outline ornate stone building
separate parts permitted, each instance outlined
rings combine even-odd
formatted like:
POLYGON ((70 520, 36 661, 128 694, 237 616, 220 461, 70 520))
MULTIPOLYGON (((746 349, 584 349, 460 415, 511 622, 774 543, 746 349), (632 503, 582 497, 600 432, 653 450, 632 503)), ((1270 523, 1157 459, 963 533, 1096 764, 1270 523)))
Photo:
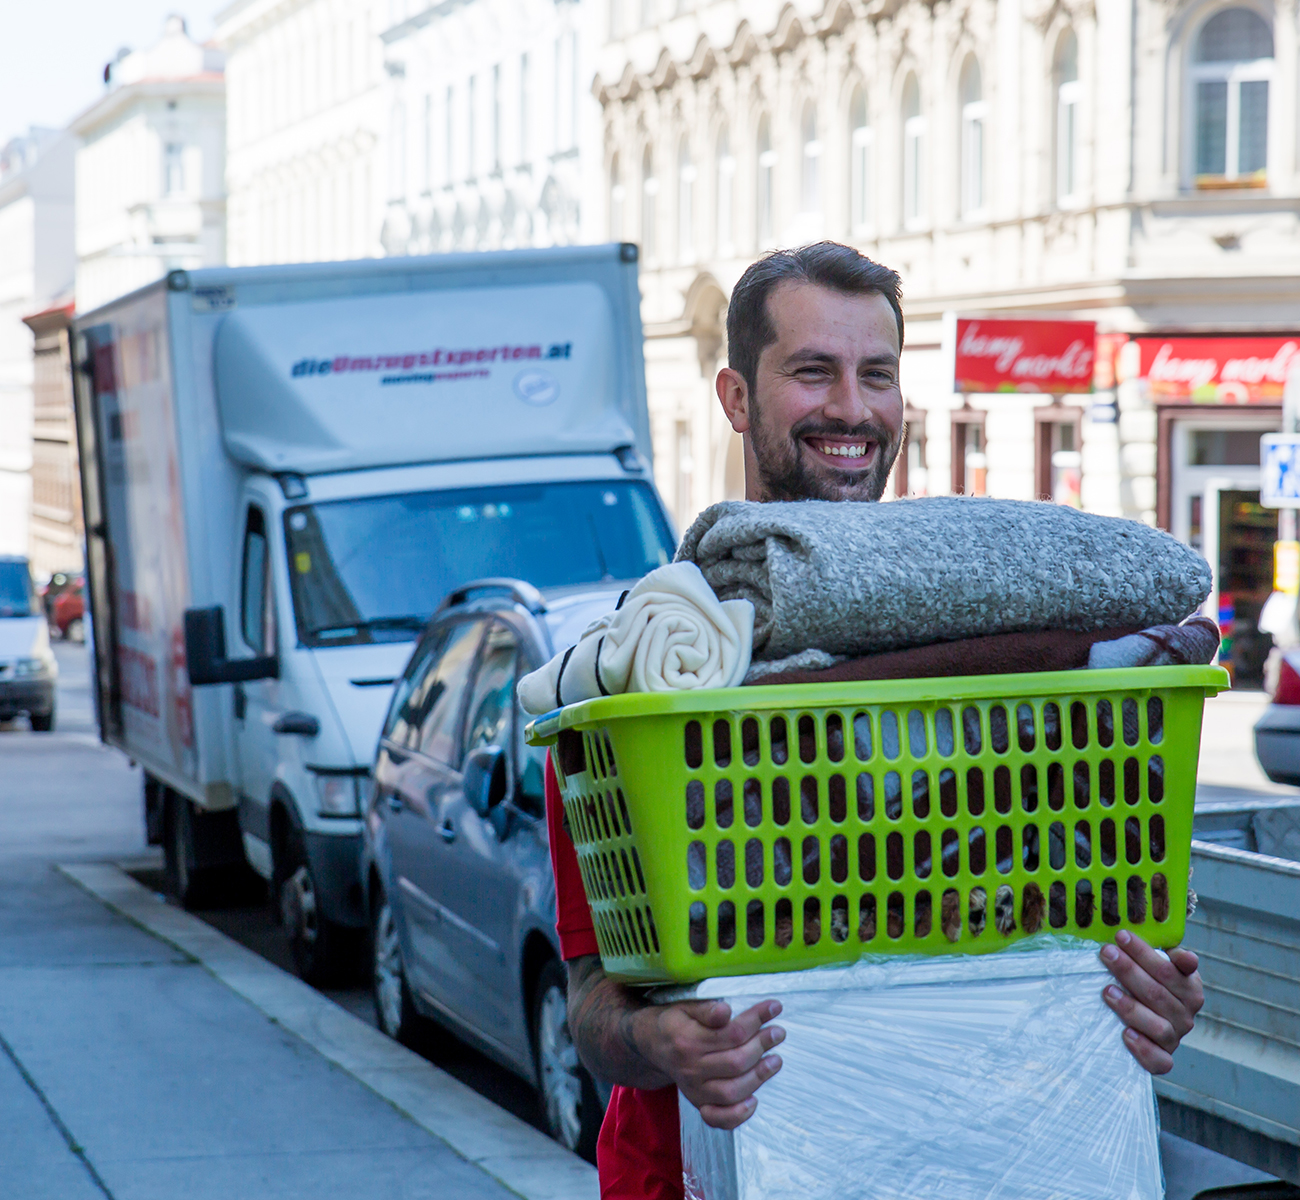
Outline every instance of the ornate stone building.
POLYGON ((390 0, 236 0, 217 13, 216 44, 226 52, 228 111, 227 151, 228 261, 230 265, 353 259, 381 254, 380 234, 386 197, 381 143, 386 123, 380 33, 389 21, 390 0))
POLYGON ((225 261, 225 89, 220 51, 192 41, 180 16, 170 16, 157 43, 109 64, 104 96, 74 120, 69 127, 79 140, 76 171, 77 308, 83 313, 162 276, 170 269, 217 264, 225 261))
POLYGON ((388 202, 382 241, 388 254, 560 245, 599 239, 604 232, 583 200, 587 174, 597 178, 600 111, 589 90, 594 32, 589 0, 475 0, 458 6, 441 3, 407 5, 415 10, 382 33, 388 82, 388 202))
MULTIPOLYGON (((763 249, 829 237, 850 242, 902 272, 908 325, 902 380, 911 413, 911 439, 894 481, 899 490, 945 492, 965 486, 968 460, 993 495, 1031 497, 1042 490, 1046 455, 1082 453, 1084 506, 1168 523, 1194 540, 1195 499, 1179 494, 1168 429, 1139 378, 1109 394, 1054 405, 1047 396, 954 396, 944 350, 945 313, 1077 316, 1122 333, 1286 333, 1300 330, 1300 178, 1297 174, 1296 13, 1294 3, 1152 0, 825 0, 717 2, 610 0, 594 89, 602 106, 606 235, 641 243, 649 378, 660 481, 680 520, 741 486, 736 442, 711 395, 726 296, 744 266, 763 249)), ((1211 404, 1201 424, 1252 434, 1277 422, 1277 408, 1211 404)))

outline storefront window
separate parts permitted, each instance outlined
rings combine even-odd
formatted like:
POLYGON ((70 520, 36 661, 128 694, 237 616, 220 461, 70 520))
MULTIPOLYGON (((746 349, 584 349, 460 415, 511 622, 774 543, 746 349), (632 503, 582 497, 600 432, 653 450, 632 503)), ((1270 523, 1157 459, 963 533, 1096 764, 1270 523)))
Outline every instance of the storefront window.
POLYGON ((952 493, 982 496, 987 494, 987 456, 985 450, 984 424, 985 413, 968 410, 952 413, 953 450, 952 457, 952 493))
POLYGON ((1188 431, 1188 466, 1242 465, 1257 466, 1260 461, 1260 433, 1255 430, 1206 429, 1188 431))
POLYGON ((1036 411, 1036 493, 1039 498, 1076 508, 1082 508, 1081 486, 1082 480, 1082 410, 1060 407, 1036 411))

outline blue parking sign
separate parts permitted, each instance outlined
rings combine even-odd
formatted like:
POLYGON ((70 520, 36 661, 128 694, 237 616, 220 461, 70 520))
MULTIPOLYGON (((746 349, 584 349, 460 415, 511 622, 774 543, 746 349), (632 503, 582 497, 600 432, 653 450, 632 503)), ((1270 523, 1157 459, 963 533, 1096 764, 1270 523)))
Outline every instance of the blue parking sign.
POLYGON ((1274 508, 1300 508, 1300 434, 1269 433, 1261 436, 1261 505, 1274 508))

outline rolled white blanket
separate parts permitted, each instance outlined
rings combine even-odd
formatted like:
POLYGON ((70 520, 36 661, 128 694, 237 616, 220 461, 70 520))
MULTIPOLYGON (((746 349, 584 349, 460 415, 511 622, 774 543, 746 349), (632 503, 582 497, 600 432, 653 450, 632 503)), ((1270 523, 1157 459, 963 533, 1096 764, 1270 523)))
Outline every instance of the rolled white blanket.
POLYGON ((535 715, 581 700, 627 692, 655 692, 739 686, 750 666, 755 608, 747 598, 720 602, 695 564, 682 562, 663 566, 649 573, 625 594, 617 609, 588 626, 578 643, 520 681, 517 694, 524 712, 535 715))

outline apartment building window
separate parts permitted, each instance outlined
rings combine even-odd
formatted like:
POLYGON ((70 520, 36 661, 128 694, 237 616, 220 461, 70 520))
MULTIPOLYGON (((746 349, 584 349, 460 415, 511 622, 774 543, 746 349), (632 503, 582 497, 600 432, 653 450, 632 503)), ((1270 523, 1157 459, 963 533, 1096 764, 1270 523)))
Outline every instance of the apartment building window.
POLYGON ((473 180, 476 176, 478 163, 477 94, 477 76, 471 75, 468 80, 466 96, 467 140, 465 157, 466 179, 473 180))
POLYGON ((913 228, 922 222, 924 211, 924 160, 926 132, 926 118, 922 116, 920 90, 915 75, 909 74, 903 88, 902 107, 902 201, 904 224, 913 228))
POLYGON ((961 212, 963 217, 970 219, 982 213, 985 205, 985 153, 988 106, 982 95, 982 80, 978 62, 972 54, 965 61, 960 78, 959 91, 961 106, 960 136, 961 140, 961 212))
POLYGON ((431 94, 426 94, 423 98, 421 139, 422 155, 422 189, 426 194, 432 189, 433 157, 433 98, 431 94))
POLYGON ((985 412, 962 408, 951 413, 952 443, 951 470, 951 489, 953 494, 983 495, 987 494, 987 461, 985 439, 985 412))
POLYGON ((641 228, 642 250, 647 261, 653 261, 657 251, 656 230, 657 208, 656 201, 659 188, 659 184, 654 172, 653 154, 651 149, 647 147, 643 152, 642 165, 641 228))
POLYGON ((611 160, 610 171, 609 215, 609 234, 611 241, 621 241, 624 233, 624 211, 626 192, 621 175, 620 158, 616 153, 611 160))
POLYGON ((805 213, 817 213, 821 206, 820 183, 820 167, 823 147, 818 135, 817 107, 810 101, 804 105, 801 123, 802 166, 801 185, 801 211, 805 213))
POLYGON ((864 89, 859 86, 854 89, 850 106, 850 224, 853 231, 861 233, 869 226, 871 214, 870 198, 871 172, 872 131, 868 123, 866 96, 864 89))
POLYGON ((681 261, 688 262, 693 260, 695 251, 695 194, 696 168, 693 162, 688 138, 684 135, 679 142, 678 163, 678 254, 681 261))
POLYGON ((1269 84, 1273 74, 1273 38, 1271 29, 1261 17, 1247 8, 1230 8, 1216 14, 1205 23, 1196 40, 1191 72, 1194 118, 1193 134, 1195 174, 1197 187, 1236 186, 1264 186, 1267 164, 1269 84))
POLYGON ((169 142, 164 145, 162 190, 164 196, 174 196, 183 195, 186 190, 185 165, 185 147, 183 143, 169 142))
POLYGON ((520 58, 519 81, 519 163, 527 162, 530 157, 530 147, 529 143, 530 131, 529 115, 530 97, 530 59, 528 53, 523 53, 520 58))
POLYGON ((759 120, 756 144, 756 230, 759 247, 769 246, 774 241, 775 170, 777 158, 771 142, 771 129, 769 119, 765 113, 759 120))
POLYGON ((443 181, 446 186, 450 187, 454 179, 455 158, 454 154, 455 146, 455 119, 454 88, 450 84, 445 90, 444 109, 443 181))
POLYGON ((1082 93, 1082 85, 1078 77, 1078 51, 1077 40, 1072 30, 1066 30, 1061 37, 1057 51, 1055 75, 1056 91, 1056 190, 1058 201, 1067 201, 1076 197, 1079 185, 1078 170, 1079 115, 1082 93))
POLYGON ((733 233, 734 187, 736 163, 730 151, 728 128, 724 125, 718 130, 715 146, 715 165, 716 169, 715 188, 716 215, 715 222, 716 251, 720 256, 729 257, 733 252, 733 233))
POLYGON ((1037 498, 1076 508, 1081 508, 1081 450, 1082 410, 1057 406, 1035 409, 1035 485, 1037 498))
POLYGON ((895 498, 928 495, 928 470, 926 456, 926 411, 905 406, 903 440, 893 468, 893 487, 895 498))
POLYGON ((492 68, 491 130, 492 171, 500 172, 502 165, 501 143, 502 139, 502 113, 501 109, 502 99, 501 67, 498 63, 492 68))

